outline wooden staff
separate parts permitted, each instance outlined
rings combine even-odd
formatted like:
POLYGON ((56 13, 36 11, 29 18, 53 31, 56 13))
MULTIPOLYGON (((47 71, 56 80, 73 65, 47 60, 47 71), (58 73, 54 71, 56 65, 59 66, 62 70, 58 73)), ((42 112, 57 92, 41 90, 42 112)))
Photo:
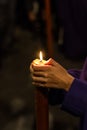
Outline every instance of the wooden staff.
MULTIPOLYGON (((36 129, 39 130, 48 130, 49 128, 49 116, 48 101, 48 90, 44 88, 37 87, 35 91, 35 102, 36 118, 36 129)), ((47 36, 47 41, 48 53, 51 58, 53 55, 53 45, 52 32, 52 28, 51 17, 50 6, 50 2, 49 0, 45 0, 45 6, 46 22, 46 26, 47 32, 46 30, 47 36)))
POLYGON ((46 26, 47 40, 47 44, 49 57, 53 57, 54 46, 53 45, 53 40, 52 29, 52 25, 51 12, 50 4, 50 0, 45 0, 45 10, 46 22, 46 26))
POLYGON ((47 89, 43 88, 37 87, 35 93, 36 98, 35 96, 36 101, 35 99, 36 103, 35 101, 36 107, 36 130, 48 130, 49 128, 49 118, 48 114, 49 116, 48 111, 48 93, 47 89))

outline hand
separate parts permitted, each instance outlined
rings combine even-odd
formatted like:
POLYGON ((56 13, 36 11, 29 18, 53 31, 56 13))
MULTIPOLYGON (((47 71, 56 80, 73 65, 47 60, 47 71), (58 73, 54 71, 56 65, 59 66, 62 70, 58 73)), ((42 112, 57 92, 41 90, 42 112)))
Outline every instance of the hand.
POLYGON ((44 63, 46 64, 40 65, 36 65, 34 61, 32 62, 30 66, 30 70, 32 74, 33 84, 37 86, 50 88, 54 88, 63 89, 67 91, 68 91, 74 79, 75 78, 71 76, 66 70, 67 69, 65 69, 58 63, 52 59, 50 59, 46 62, 44 63))

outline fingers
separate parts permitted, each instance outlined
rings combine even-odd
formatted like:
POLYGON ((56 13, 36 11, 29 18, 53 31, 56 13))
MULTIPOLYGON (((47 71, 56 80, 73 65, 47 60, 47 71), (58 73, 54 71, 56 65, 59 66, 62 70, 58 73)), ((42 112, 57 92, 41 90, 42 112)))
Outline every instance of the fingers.
POLYGON ((30 72, 33 73, 32 63, 31 65, 30 63, 30 72))
POLYGON ((31 76, 32 78, 32 82, 33 80, 32 84, 36 86, 46 87, 50 87, 51 85, 51 79, 53 78, 50 78, 52 74, 51 73, 51 72, 55 72, 55 67, 57 63, 58 62, 55 62, 51 57, 47 62, 42 65, 36 64, 38 61, 37 60, 32 62, 30 66, 30 70, 32 74, 31 76))
POLYGON ((50 65, 37 65, 33 64, 32 67, 34 71, 49 71, 51 67, 50 65))
POLYGON ((38 75, 38 77, 33 75, 32 78, 32 79, 35 83, 36 82, 42 83, 40 82, 46 83, 47 82, 47 78, 43 77, 39 77, 38 75))
POLYGON ((41 72, 37 71, 33 72, 33 74, 34 76, 43 77, 47 78, 48 77, 48 73, 41 72))
POLYGON ((56 61, 51 58, 44 64, 46 65, 50 65, 54 66, 58 64, 56 61))
POLYGON ((34 60, 31 65, 30 68, 31 72, 36 71, 48 71, 52 68, 51 67, 56 65, 58 63, 56 62, 51 58, 47 61, 45 61, 47 62, 42 65, 43 64, 39 65, 41 64, 36 64, 40 61, 38 59, 34 60))
POLYGON ((49 84, 45 82, 34 82, 33 80, 32 84, 37 87, 42 87, 47 88, 51 88, 51 85, 53 88, 52 84, 49 83, 49 84))
POLYGON ((37 64, 39 61, 39 59, 36 59, 35 61, 34 59, 30 65, 30 72, 33 73, 34 71, 34 67, 32 66, 37 66, 37 64))
POLYGON ((46 87, 45 83, 44 83, 32 82, 33 85, 40 87, 46 87))

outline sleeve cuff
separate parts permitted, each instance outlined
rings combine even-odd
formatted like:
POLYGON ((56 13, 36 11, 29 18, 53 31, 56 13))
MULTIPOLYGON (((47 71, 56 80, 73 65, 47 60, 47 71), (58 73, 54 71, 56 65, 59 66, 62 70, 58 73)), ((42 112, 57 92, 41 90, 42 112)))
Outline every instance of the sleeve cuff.
POLYGON ((62 104, 62 109, 63 109, 71 113, 76 115, 80 115, 84 113, 87 103, 87 83, 77 79, 75 79, 72 84, 70 89, 69 92, 67 92, 62 104))

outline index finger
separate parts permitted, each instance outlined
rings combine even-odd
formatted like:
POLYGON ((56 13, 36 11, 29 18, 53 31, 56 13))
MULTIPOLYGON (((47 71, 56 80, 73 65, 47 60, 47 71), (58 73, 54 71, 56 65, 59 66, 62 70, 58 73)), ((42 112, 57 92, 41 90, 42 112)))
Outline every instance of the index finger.
POLYGON ((33 64, 32 66, 34 71, 45 71, 49 70, 51 66, 49 65, 43 65, 45 64, 41 65, 37 65, 33 64))

